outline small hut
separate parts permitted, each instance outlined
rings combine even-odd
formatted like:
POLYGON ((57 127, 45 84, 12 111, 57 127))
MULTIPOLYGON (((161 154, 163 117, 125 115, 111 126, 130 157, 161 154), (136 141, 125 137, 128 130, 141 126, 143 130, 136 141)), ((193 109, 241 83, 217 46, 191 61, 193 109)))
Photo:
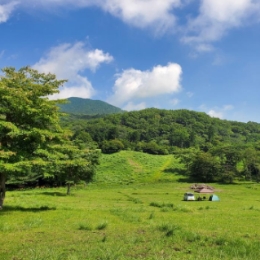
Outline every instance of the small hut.
POLYGON ((213 193, 214 191, 214 190, 207 188, 202 188, 200 189, 196 189, 195 192, 200 193, 205 193, 203 194, 208 193, 213 193))

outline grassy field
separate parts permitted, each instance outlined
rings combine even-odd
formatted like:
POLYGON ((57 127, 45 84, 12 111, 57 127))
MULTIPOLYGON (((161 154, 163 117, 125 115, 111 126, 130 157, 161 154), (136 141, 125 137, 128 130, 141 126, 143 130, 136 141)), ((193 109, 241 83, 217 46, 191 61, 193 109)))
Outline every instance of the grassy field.
POLYGON ((16 260, 20 259, 58 259, 62 260, 93 259, 226 259, 260 259, 260 231, 259 227, 260 207, 260 185, 249 183, 230 185, 222 185, 212 184, 218 191, 221 202, 200 201, 190 202, 182 201, 183 193, 189 190, 190 184, 178 181, 183 177, 179 173, 182 169, 177 160, 170 156, 153 156, 140 153, 127 152, 111 155, 103 155, 94 183, 86 186, 80 186, 74 187, 70 196, 65 196, 66 188, 24 190, 8 192, 4 208, 0 213, 0 259, 16 260))

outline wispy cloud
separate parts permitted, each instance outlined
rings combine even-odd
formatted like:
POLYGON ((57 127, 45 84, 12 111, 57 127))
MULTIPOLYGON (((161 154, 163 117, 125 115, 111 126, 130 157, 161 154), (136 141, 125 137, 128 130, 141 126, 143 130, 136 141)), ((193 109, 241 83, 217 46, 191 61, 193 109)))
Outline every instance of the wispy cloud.
MULTIPOLYGON (((16 0, 14 1, 19 2, 22 7, 30 9, 31 8, 42 8, 53 10, 52 8, 58 7, 69 8, 85 8, 91 6, 96 6, 105 11, 131 25, 142 28, 150 27, 154 28, 157 32, 161 32, 166 30, 174 25, 176 20, 172 10, 181 6, 183 0, 165 0, 161 1, 155 0, 89 0, 21 0, 16 0)), ((12 2, 15 0, 8 0, 12 2)))
POLYGON ((146 103, 144 102, 138 103, 128 102, 123 108, 123 110, 130 111, 137 110, 141 110, 146 108, 146 103))
POLYGON ((0 60, 4 55, 5 51, 3 49, 0 53, 0 60))
POLYGON ((198 16, 190 19, 186 28, 186 36, 182 37, 183 42, 190 44, 196 47, 197 51, 202 52, 207 52, 213 50, 212 43, 219 40, 230 30, 241 26, 245 26, 246 24, 259 21, 260 15, 260 2, 257 0, 201 0, 201 3, 198 16))
POLYGON ((18 3, 17 1, 12 1, 6 4, 2 4, 2 6, 0 3, 0 23, 6 22, 9 18, 11 14, 15 8, 18 3))
POLYGON ((209 52, 214 50, 214 42, 218 41, 232 29, 247 25, 255 22, 259 22, 260 16, 260 4, 259 0, 200 0, 197 9, 190 13, 190 5, 194 0, 98 0, 7 0, 3 0, 4 4, 0 5, 0 23, 7 21, 15 7, 18 3, 20 8, 36 10, 59 10, 62 8, 86 8, 91 6, 95 6, 112 15, 120 19, 124 22, 130 25, 141 28, 149 28, 157 33, 162 34, 167 31, 173 31, 178 33, 184 44, 189 44, 199 52, 209 52), (179 13, 183 14, 183 12, 176 12, 181 9, 187 12, 185 17, 180 17, 179 13), (199 13, 195 17, 193 13, 199 13))
POLYGON ((210 109, 204 104, 200 106, 199 109, 206 112, 209 116, 222 119, 225 118, 226 118, 226 113, 229 113, 227 112, 234 109, 234 106, 229 104, 230 105, 223 105, 222 107, 218 107, 210 108, 210 109))
POLYGON ((233 110, 234 108, 234 106, 232 105, 224 105, 223 108, 224 111, 233 110))
POLYGON ((193 97, 194 93, 192 92, 187 92, 186 94, 189 98, 193 97))
POLYGON ((133 102, 136 100, 143 100, 154 97, 167 94, 178 92, 181 88, 180 84, 182 71, 180 65, 174 63, 170 63, 165 66, 158 65, 151 70, 146 71, 142 71, 134 69, 129 69, 124 71, 120 74, 116 75, 116 80, 113 88, 114 94, 107 100, 112 104, 120 106, 126 106, 128 102, 133 102))
POLYGON ((137 0, 108 0, 104 1, 98 1, 101 8, 115 16, 120 18, 125 22, 134 26, 143 28, 148 27, 154 27, 158 31, 164 31, 169 28, 175 25, 176 19, 171 11, 175 8, 181 6, 181 0, 162 0, 164 1, 152 0, 143 1, 137 0))
POLYGON ((207 114, 212 117, 217 118, 223 119, 223 112, 218 111, 211 109, 213 110, 208 111, 208 113, 207 114))
POLYGON ((106 53, 99 49, 91 50, 86 48, 83 42, 76 42, 75 44, 71 44, 67 43, 51 48, 44 57, 40 59, 41 60, 32 66, 41 72, 48 73, 55 73, 58 79, 68 79, 69 81, 64 88, 60 90, 60 93, 52 96, 51 98, 55 99, 59 98, 76 97, 90 98, 94 94, 94 90, 90 81, 83 74, 86 69, 90 70, 95 72, 98 67, 103 63, 107 63, 112 62, 113 58, 110 54, 106 53))
POLYGON ((179 105, 180 100, 175 98, 176 99, 172 99, 171 101, 171 105, 176 106, 178 103, 179 105))

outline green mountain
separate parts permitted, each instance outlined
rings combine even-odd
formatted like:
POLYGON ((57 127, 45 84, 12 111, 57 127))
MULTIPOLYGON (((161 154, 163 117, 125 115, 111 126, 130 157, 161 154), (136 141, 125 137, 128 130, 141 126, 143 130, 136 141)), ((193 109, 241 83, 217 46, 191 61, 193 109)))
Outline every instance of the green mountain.
POLYGON ((90 116, 97 115, 102 115, 119 113, 123 113, 124 111, 119 108, 109 104, 103 101, 97 100, 86 99, 74 97, 70 97, 72 98, 68 98, 68 103, 60 105, 61 111, 64 112, 71 114, 78 115, 92 115, 90 116))
POLYGON ((152 108, 142 110, 127 112, 119 114, 107 115, 101 118, 92 119, 81 123, 82 129, 89 134, 92 139, 101 147, 104 145, 104 141, 119 140, 123 143, 125 149, 138 150, 159 154, 171 152, 177 147, 181 148, 198 147, 206 151, 212 147, 222 144, 251 145, 258 145, 260 151, 260 124, 253 122, 244 123, 240 122, 224 120, 213 118, 205 113, 186 110, 167 110, 152 108))

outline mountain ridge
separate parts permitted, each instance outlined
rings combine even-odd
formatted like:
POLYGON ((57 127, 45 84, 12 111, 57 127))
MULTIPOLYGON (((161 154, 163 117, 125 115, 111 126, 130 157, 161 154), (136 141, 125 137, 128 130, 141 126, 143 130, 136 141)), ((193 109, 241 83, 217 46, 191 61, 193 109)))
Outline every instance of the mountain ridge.
POLYGON ((78 115, 92 115, 90 116, 97 115, 104 115, 117 113, 121 113, 126 112, 121 109, 106 102, 99 100, 87 99, 75 97, 72 97, 68 98, 69 103, 61 104, 59 106, 61 111, 66 113, 78 115))

